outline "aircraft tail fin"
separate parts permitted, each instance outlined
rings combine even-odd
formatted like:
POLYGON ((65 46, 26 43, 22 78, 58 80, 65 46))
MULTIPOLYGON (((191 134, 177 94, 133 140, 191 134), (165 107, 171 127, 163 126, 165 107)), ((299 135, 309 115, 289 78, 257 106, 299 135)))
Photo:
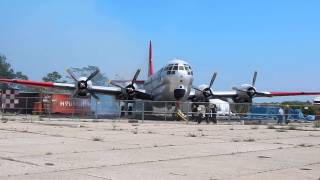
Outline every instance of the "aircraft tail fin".
POLYGON ((149 45, 149 60, 148 64, 149 62, 148 67, 148 77, 152 76, 154 73, 154 67, 152 59, 152 43, 150 40, 149 45))

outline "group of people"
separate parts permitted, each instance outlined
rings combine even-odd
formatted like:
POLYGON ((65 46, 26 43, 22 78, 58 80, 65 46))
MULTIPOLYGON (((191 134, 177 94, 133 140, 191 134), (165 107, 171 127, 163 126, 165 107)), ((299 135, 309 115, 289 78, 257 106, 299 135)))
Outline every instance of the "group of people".
POLYGON ((217 122, 217 106, 215 104, 205 105, 201 105, 193 104, 192 107, 192 112, 193 112, 192 116, 194 117, 198 124, 200 124, 204 119, 208 125, 211 121, 214 124, 218 123, 217 122))
MULTIPOLYGON (((214 124, 218 123, 217 122, 217 107, 215 104, 205 105, 201 105, 193 104, 192 106, 192 110, 193 114, 192 115, 193 117, 197 122, 199 125, 204 119, 208 125, 211 121, 214 124)), ((279 109, 277 117, 277 124, 287 124, 289 123, 289 119, 288 121, 290 107, 288 106, 284 106, 286 107, 279 107, 279 109)))

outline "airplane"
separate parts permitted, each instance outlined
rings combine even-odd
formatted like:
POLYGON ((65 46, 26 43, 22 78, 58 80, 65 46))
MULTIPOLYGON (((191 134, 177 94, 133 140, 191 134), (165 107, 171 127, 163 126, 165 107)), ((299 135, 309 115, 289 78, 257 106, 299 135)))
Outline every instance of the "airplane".
MULTIPOLYGON (((180 59, 175 59, 171 61, 166 65, 156 72, 155 73, 152 58, 152 44, 150 40, 149 47, 148 78, 143 84, 142 88, 137 88, 137 79, 141 71, 139 68, 133 76, 133 79, 123 86, 113 81, 108 81, 114 87, 98 86, 93 85, 91 80, 99 73, 99 68, 87 77, 77 77, 70 69, 66 72, 73 78, 74 84, 68 83, 42 82, 38 81, 12 79, 0 79, 0 82, 5 83, 12 83, 30 86, 36 86, 48 88, 54 88, 73 91, 73 96, 78 97, 84 97, 91 96, 99 101, 97 94, 102 94, 115 96, 120 99, 131 100, 137 99, 155 101, 160 101, 183 102, 187 101, 198 102, 207 102, 211 99, 220 99, 226 101, 231 101, 235 103, 252 103, 252 99, 258 97, 290 96, 307 95, 320 95, 320 92, 274 92, 258 91, 255 86, 257 77, 257 72, 254 73, 253 79, 251 84, 244 84, 239 87, 235 87, 229 91, 213 91, 212 87, 217 76, 217 73, 214 73, 209 84, 210 85, 202 85, 198 87, 193 86, 194 75, 191 65, 185 61, 180 59)), ((156 106, 163 107, 165 103, 155 103, 152 105, 156 106)))

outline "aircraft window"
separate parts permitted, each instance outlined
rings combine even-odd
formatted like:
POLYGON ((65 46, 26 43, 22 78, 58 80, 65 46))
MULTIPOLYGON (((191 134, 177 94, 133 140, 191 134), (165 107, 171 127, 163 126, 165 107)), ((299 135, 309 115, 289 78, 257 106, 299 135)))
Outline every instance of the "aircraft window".
POLYGON ((179 66, 179 70, 184 70, 184 67, 183 66, 179 66))
POLYGON ((178 66, 174 66, 173 69, 174 70, 178 70, 178 66))
POLYGON ((188 75, 191 75, 190 71, 189 73, 188 71, 188 75))
POLYGON ((193 71, 191 71, 191 75, 193 75, 193 71))
POLYGON ((175 71, 171 71, 171 74, 175 74, 175 71))
POLYGON ((171 71, 167 71, 167 75, 170 75, 171 71))
POLYGON ((185 68, 188 72, 189 68, 188 65, 187 67, 186 65, 185 68))

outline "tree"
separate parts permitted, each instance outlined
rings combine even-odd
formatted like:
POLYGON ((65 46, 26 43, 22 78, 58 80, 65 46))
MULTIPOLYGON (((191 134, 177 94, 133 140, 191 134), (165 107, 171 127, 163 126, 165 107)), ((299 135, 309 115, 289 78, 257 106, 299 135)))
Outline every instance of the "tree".
POLYGON ((25 75, 20 71, 19 71, 15 73, 15 78, 18 79, 28 80, 28 77, 25 75))
POLYGON ((7 57, 6 59, 6 56, 2 55, 0 55, 0 77, 5 78, 14 78, 15 76, 14 70, 12 69, 10 64, 7 62, 6 61, 7 57))
POLYGON ((62 75, 61 75, 56 71, 52 71, 54 72, 49 73, 44 77, 42 79, 43 81, 48 82, 65 82, 60 79, 62 79, 62 75))
MULTIPOLYGON (((7 60, 6 56, 0 54, 0 77, 3 78, 8 78, 13 79, 11 78, 22 79, 27 80, 29 78, 25 75, 20 71, 19 71, 15 73, 13 69, 11 67, 10 63, 7 62, 7 60)), ((7 84, 0 84, 0 89, 7 89, 11 87, 7 84)), ((14 85, 15 89, 16 88, 22 89, 22 86, 18 85, 14 85)))

